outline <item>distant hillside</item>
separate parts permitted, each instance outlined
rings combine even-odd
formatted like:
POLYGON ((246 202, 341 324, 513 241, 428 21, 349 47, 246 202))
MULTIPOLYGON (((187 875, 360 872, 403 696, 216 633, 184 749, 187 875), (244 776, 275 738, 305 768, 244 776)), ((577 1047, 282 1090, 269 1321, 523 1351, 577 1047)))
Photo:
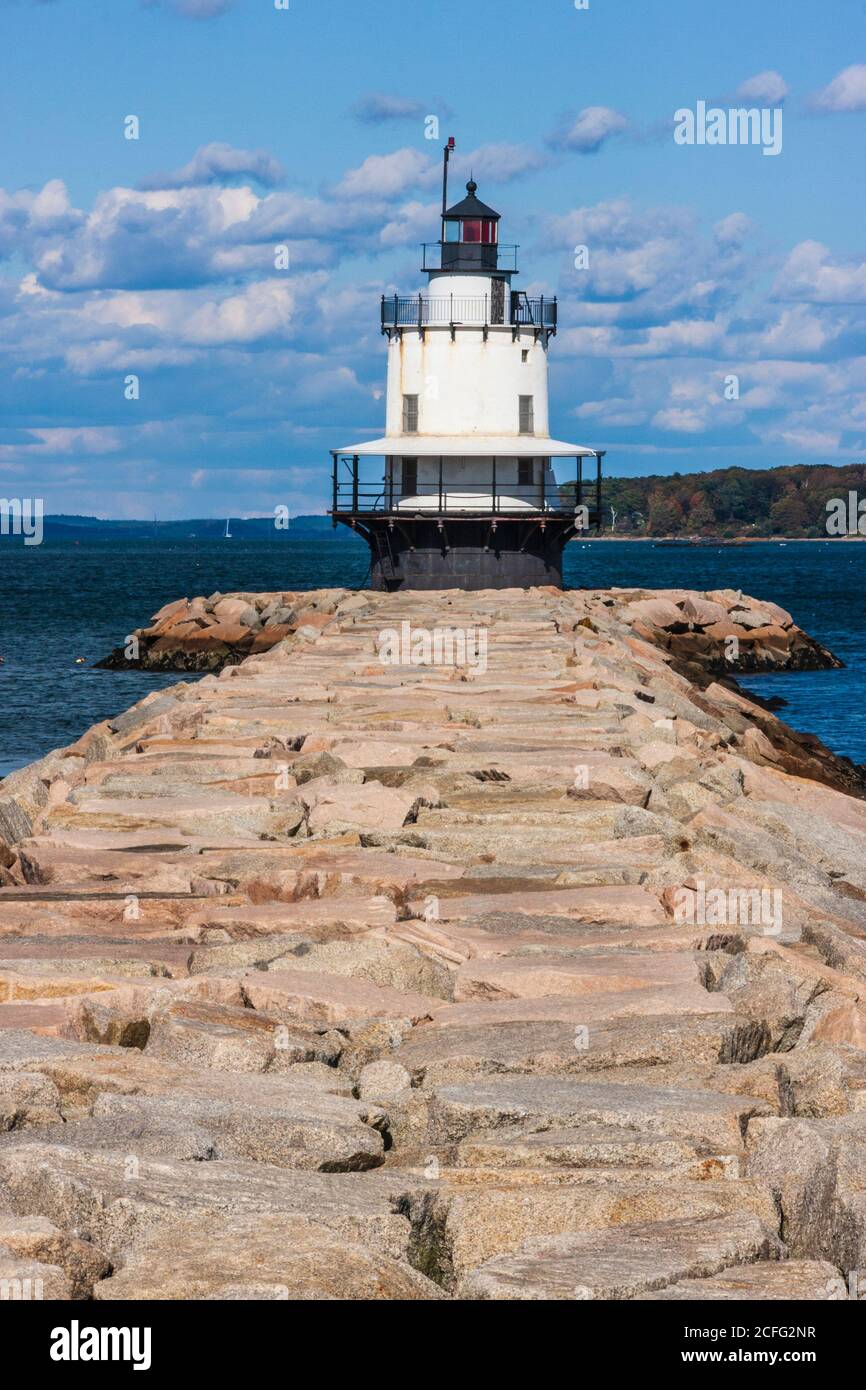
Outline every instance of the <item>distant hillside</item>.
MULTIPOLYGON (((211 540, 223 538, 226 526, 226 518, 210 518, 166 521, 104 520, 95 517, 58 514, 47 514, 44 519, 44 536, 56 540, 139 540, 211 540)), ((271 540, 277 545, 305 539, 347 541, 357 540, 346 527, 333 528, 329 517, 320 515, 303 515, 291 518, 288 529, 276 529, 272 517, 242 519, 232 518, 230 522, 231 539, 271 540)))
MULTIPOLYGON (((853 492, 866 501, 866 462, 844 466, 806 465, 759 470, 734 467, 699 473, 660 475, 631 478, 606 477, 602 485, 604 533, 627 536, 740 538, 769 536, 826 537, 827 502, 853 492)), ((57 514, 44 517, 44 534, 49 539, 214 540, 224 536, 225 518, 156 521, 102 520, 96 517, 57 514)), ((334 529, 328 515, 292 516, 288 529, 276 529, 272 516, 230 520, 232 539, 267 539, 279 544, 308 540, 331 540, 342 543, 361 543, 349 528, 341 525, 334 529)), ((573 485, 565 484, 561 493, 570 497, 573 485)), ((586 500, 595 500, 592 486, 586 500)))
POLYGON ((736 538, 782 535, 792 537, 827 537, 827 502, 834 498, 846 499, 850 490, 866 501, 866 462, 845 466, 807 465, 759 470, 732 467, 703 473, 604 479, 602 492, 604 529, 609 534, 615 510, 615 534, 736 538))

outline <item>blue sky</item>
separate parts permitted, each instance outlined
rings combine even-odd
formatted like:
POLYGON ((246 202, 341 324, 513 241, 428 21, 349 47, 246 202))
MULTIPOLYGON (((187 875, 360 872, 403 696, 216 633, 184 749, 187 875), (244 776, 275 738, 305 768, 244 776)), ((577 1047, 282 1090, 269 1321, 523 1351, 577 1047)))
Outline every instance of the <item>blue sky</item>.
POLYGON ((862 459, 866 453, 866 258, 862 167, 866 118, 866 5, 860 0, 760 0, 685 5, 632 0, 484 0, 294 0, 278 11, 273 0, 0 0, 0 480, 0 495, 44 497, 46 510, 125 516, 255 515, 287 503, 294 512, 326 507, 328 449, 382 431, 385 358, 377 320, 381 292, 418 289, 418 242, 435 239, 441 142, 452 133, 459 143, 452 190, 472 165, 482 197, 503 212, 502 240, 521 243, 521 288, 559 294, 561 331, 551 346, 552 432, 608 451, 609 471, 621 474, 862 459), (697 104, 783 108, 783 151, 769 158, 755 145, 684 147, 673 140, 673 112, 697 104), (290 246, 290 270, 274 269, 274 245, 290 246), (439 116, 442 140, 425 140, 425 116, 439 116), (140 377, 140 399, 123 398, 127 375, 140 377), (574 269, 575 245, 589 247, 589 269, 574 269), (126 116, 140 118, 140 139, 124 139, 126 116), (725 377, 738 377, 739 399, 725 399, 725 377))

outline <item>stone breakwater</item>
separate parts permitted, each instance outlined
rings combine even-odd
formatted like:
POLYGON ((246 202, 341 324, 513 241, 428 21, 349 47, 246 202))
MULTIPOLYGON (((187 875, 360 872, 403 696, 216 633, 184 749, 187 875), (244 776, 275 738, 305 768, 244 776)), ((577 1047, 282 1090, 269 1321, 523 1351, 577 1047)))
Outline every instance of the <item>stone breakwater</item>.
MULTIPOLYGON (((215 594, 170 602, 154 614, 148 627, 138 629, 97 666, 109 669, 216 671, 274 647, 286 639, 315 640, 319 633, 343 619, 354 600, 343 590, 215 594)), ((700 682, 712 675, 760 671, 817 669, 842 665, 834 656, 795 625, 789 613, 775 604, 758 601, 730 589, 701 595, 685 590, 657 592, 611 589, 610 600, 628 608, 626 615, 637 635, 663 646, 689 675, 700 682)))
POLYGON ((861 773, 706 671, 690 680, 676 639, 763 612, 794 647, 801 640, 781 610, 721 595, 530 591, 312 595, 278 643, 212 675, 157 693, 0 785, 0 1280, 37 1280, 49 1298, 650 1299, 841 1299, 866 1283, 866 814, 861 773), (484 632, 484 660, 434 665, 382 663, 381 633, 484 632))

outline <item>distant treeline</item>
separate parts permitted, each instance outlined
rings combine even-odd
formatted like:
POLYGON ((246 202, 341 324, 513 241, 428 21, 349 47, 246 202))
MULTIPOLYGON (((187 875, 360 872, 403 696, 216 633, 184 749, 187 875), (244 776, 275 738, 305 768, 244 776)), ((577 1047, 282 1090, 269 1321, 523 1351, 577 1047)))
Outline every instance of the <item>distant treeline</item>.
POLYGON ((828 501, 847 497, 853 491, 866 501, 866 462, 844 466, 804 465, 758 470, 733 467, 702 473, 604 479, 602 492, 604 532, 624 535, 742 537, 769 536, 812 537, 827 536, 828 501))

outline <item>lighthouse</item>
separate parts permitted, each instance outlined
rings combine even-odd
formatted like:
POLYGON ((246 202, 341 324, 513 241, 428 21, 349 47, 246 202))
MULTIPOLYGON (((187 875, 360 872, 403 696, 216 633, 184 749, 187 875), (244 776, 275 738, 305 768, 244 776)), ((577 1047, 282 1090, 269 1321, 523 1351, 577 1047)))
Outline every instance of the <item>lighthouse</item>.
POLYGON ((448 170, 454 139, 445 146, 440 240, 422 245, 422 267, 427 289, 414 295, 383 295, 380 327, 388 342, 385 436, 332 450, 332 521, 352 527, 371 547, 371 587, 378 589, 499 588, 562 583, 562 551, 567 541, 600 524, 602 451, 551 438, 548 414, 548 350, 557 329, 557 298, 529 295, 516 287, 519 248, 500 240, 500 214, 478 197, 478 185, 470 178, 463 199, 448 207, 448 170))

